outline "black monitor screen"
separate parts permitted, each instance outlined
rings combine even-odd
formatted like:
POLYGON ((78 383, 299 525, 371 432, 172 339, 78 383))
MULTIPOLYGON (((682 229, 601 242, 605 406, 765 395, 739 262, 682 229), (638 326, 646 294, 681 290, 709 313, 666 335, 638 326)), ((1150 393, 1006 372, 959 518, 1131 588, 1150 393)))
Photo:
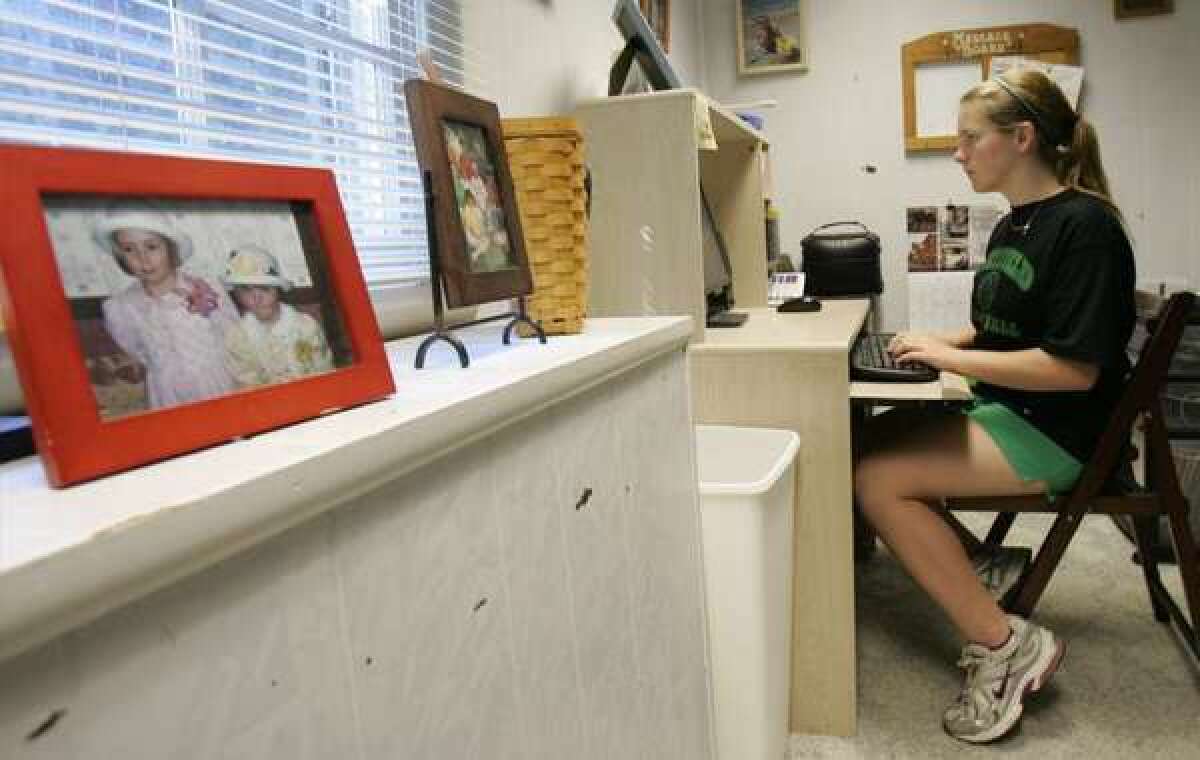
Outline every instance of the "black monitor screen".
POLYGON ((711 207, 702 189, 701 193, 702 241, 702 255, 705 293, 710 296, 722 295, 727 287, 731 285, 731 266, 723 238, 716 224, 711 207))
POLYGON ((614 65, 610 75, 609 95, 621 94, 631 61, 635 58, 650 84, 657 90, 678 89, 683 85, 672 68, 659 42, 643 16, 635 0, 617 0, 613 13, 613 20, 626 42, 626 47, 614 65))

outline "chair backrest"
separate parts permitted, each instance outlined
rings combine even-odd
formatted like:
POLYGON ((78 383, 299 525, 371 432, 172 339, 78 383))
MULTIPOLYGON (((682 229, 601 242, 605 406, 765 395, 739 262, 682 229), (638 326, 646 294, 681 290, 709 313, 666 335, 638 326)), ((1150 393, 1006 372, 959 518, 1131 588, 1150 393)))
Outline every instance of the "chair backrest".
POLYGON ((1159 413, 1160 397, 1171 361, 1197 297, 1192 292, 1181 292, 1172 295, 1152 322, 1150 335, 1142 347, 1137 361, 1132 369, 1124 391, 1102 435, 1092 458, 1087 464, 1074 490, 1077 495, 1087 499, 1100 492, 1118 464, 1129 440, 1130 431, 1136 418, 1144 412, 1159 413))

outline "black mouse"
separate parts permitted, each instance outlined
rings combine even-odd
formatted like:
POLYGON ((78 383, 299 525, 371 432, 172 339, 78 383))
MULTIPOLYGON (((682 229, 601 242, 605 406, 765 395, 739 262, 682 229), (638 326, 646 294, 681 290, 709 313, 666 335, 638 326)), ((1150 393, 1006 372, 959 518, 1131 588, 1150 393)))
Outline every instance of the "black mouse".
POLYGON ((777 307, 777 311, 781 313, 815 312, 821 310, 821 302, 814 297, 805 295, 801 297, 793 298, 785 301, 777 307))

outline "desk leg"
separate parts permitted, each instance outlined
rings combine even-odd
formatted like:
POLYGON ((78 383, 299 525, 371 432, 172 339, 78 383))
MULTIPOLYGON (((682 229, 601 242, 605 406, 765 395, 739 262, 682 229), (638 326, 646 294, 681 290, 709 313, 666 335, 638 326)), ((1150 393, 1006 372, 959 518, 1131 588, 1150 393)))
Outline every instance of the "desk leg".
MULTIPOLYGON (((877 547, 877 535, 873 528, 864 518, 855 501, 853 516, 854 558, 856 562, 866 561, 872 557, 877 547)), ((873 414, 873 406, 865 403, 856 403, 852 401, 850 405, 851 433, 854 457, 858 457, 858 447, 862 445, 864 426, 873 414)))

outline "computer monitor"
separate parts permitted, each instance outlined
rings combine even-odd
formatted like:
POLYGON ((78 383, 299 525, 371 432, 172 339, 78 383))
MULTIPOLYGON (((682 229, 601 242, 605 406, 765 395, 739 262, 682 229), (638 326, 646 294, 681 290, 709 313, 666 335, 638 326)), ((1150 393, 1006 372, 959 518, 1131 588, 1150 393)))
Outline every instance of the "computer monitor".
POLYGON ((678 89, 682 86, 658 40, 642 14, 635 0, 617 0, 612 18, 627 43, 610 71, 609 95, 619 95, 623 91, 630 66, 635 57, 645 76, 655 90, 678 89))
POLYGON ((714 213, 701 186, 702 262, 706 312, 705 317, 707 327, 738 327, 747 319, 745 313, 735 313, 731 311, 734 305, 732 289, 732 269, 725 240, 716 223, 714 213))
MULTIPOLYGON (((711 301, 714 297, 728 299, 726 292, 732 283, 732 271, 724 240, 714 220, 711 207, 703 190, 701 190, 702 212, 702 252, 704 289, 707 298, 711 301)), ((730 307, 727 302, 723 308, 730 307)))

